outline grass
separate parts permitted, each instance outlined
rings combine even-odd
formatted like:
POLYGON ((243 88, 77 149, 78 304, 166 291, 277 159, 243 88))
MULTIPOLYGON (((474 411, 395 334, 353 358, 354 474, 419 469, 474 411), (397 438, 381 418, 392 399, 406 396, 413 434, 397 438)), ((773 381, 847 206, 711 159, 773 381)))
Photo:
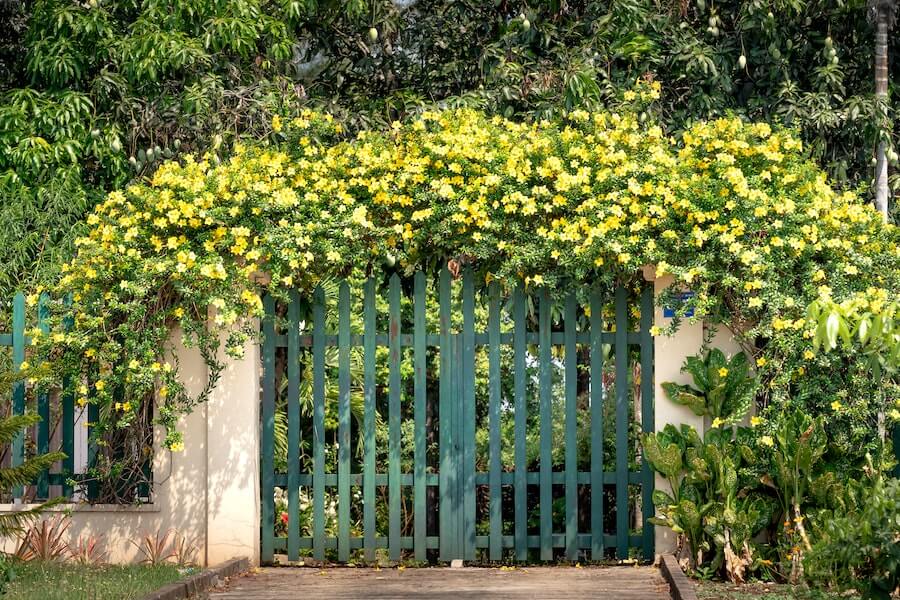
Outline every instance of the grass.
POLYGON ((138 598, 184 576, 185 571, 174 565, 147 566, 143 565, 113 566, 85 566, 69 563, 31 561, 14 565, 15 578, 10 584, 4 600, 126 600, 138 598))
POLYGON ((782 584, 760 583, 751 583, 739 585, 726 583, 701 581, 697 583, 697 593, 699 600, 858 600, 859 596, 826 591, 782 584))

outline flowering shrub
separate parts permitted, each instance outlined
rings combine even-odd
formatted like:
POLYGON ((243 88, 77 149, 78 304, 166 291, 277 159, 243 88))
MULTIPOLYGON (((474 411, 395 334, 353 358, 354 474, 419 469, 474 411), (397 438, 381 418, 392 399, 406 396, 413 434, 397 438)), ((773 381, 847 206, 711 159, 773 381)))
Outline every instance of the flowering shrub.
MULTIPOLYGON (((159 397, 158 421, 167 428, 166 446, 177 451, 184 443, 175 421, 201 399, 189 397, 163 350, 170 329, 178 324, 211 364, 210 386, 219 373, 215 358, 219 331, 231 327, 226 350, 237 355, 251 332, 242 318, 261 314, 261 292, 308 291, 325 278, 363 275, 374 269, 433 270, 451 259, 475 269, 481 281, 522 282, 563 292, 585 282, 635 280, 642 265, 655 264, 657 275, 674 275, 674 287, 690 287, 696 294, 681 310, 693 309, 695 316, 744 324, 745 340, 768 338, 768 344, 751 359, 769 375, 766 382, 774 395, 792 385, 812 333, 803 312, 809 300, 819 296, 840 297, 875 286, 897 295, 900 236, 852 192, 837 193, 791 133, 733 118, 697 123, 675 139, 636 113, 571 113, 564 122, 517 123, 469 110, 430 111, 385 133, 365 132, 350 140, 340 140, 341 127, 328 116, 305 112, 296 118, 275 119, 276 143, 237 145, 226 161, 207 155, 163 164, 150 180, 110 194, 89 217, 90 233, 77 241, 78 253, 59 282, 59 296, 72 295, 70 310, 59 303, 58 312, 75 314, 73 328, 46 341, 65 371, 90 375, 78 389, 79 402, 100 405, 99 435, 128 428, 154 397, 159 397), (214 308, 213 327, 208 329, 209 307, 214 308)), ((638 101, 651 101, 659 91, 649 86, 638 91, 638 101)))

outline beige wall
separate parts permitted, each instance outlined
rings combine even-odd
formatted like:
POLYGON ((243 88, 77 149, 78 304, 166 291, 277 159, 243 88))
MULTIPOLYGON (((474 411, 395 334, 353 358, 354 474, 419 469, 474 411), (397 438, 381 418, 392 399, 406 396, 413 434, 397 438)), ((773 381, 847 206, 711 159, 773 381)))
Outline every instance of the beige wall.
MULTIPOLYGON (((258 560, 259 517, 258 458, 258 404, 259 364, 258 345, 252 340, 247 343, 244 359, 232 360, 222 353, 219 358, 226 364, 225 372, 208 403, 200 405, 180 421, 180 430, 184 432, 185 450, 174 454, 162 449, 163 433, 158 429, 155 434, 156 455, 154 459, 154 501, 152 505, 129 507, 102 505, 65 505, 53 511, 72 511, 66 541, 73 541, 82 536, 104 535, 110 562, 125 563, 140 560, 140 554, 131 541, 137 541, 143 535, 174 530, 192 540, 197 547, 196 560, 203 565, 214 565, 234 556, 248 556, 253 562, 258 560)), ((181 334, 177 331, 172 335, 174 353, 178 356, 182 376, 189 393, 198 393, 206 383, 207 368, 197 348, 184 348, 180 342, 181 334)), ((0 512, 22 509, 21 505, 0 505, 0 512)), ((14 541, 5 541, 4 551, 14 551, 14 541)))

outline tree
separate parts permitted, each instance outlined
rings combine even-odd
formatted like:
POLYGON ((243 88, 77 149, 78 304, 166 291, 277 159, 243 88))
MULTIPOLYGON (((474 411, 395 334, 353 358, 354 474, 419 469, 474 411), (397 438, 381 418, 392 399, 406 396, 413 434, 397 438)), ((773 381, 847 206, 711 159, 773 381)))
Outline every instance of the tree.
MULTIPOLYGON (((308 105, 323 107, 337 115, 348 130, 381 128, 429 105, 468 106, 522 120, 550 119, 571 108, 596 109, 608 104, 640 76, 663 82, 663 98, 652 108, 675 134, 699 119, 734 112, 757 120, 780 121, 801 131, 807 149, 839 184, 854 187, 871 180, 870 147, 878 132, 896 141, 900 129, 874 100, 871 73, 874 37, 860 1, 803 0, 781 3, 735 0, 658 3, 618 0, 613 4, 583 0, 468 2, 456 0, 299 0, 291 3, 272 0, 150 0, 144 1, 0 0, 0 283, 0 295, 53 277, 60 262, 72 253, 71 240, 82 232, 82 219, 105 193, 152 173, 163 159, 210 148, 220 154, 236 137, 269 137, 272 114, 287 116, 308 105)), ((900 61, 888 67, 900 81, 900 61)), ((896 190, 900 179, 894 174, 887 182, 896 190)))
MULTIPOLYGON (((870 0, 869 6, 875 25, 875 98, 883 110, 888 101, 888 33, 893 25, 896 18, 897 6, 896 0, 870 0)), ((889 206, 888 165, 887 149, 889 141, 880 134, 877 143, 875 177, 875 205, 887 221, 889 206)))

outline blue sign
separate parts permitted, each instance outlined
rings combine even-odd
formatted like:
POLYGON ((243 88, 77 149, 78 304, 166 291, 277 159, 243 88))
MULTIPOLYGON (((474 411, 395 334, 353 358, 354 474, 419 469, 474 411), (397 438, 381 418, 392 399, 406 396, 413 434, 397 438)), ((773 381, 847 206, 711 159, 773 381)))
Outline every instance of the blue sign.
MULTIPOLYGON (((674 318, 676 315, 676 311, 678 307, 686 303, 687 301, 695 296, 694 292, 686 291, 676 295, 677 306, 674 307, 670 306, 665 306, 663 309, 663 316, 666 318, 674 318)), ((694 317, 694 310, 692 306, 687 311, 684 316, 687 317, 694 317)))

